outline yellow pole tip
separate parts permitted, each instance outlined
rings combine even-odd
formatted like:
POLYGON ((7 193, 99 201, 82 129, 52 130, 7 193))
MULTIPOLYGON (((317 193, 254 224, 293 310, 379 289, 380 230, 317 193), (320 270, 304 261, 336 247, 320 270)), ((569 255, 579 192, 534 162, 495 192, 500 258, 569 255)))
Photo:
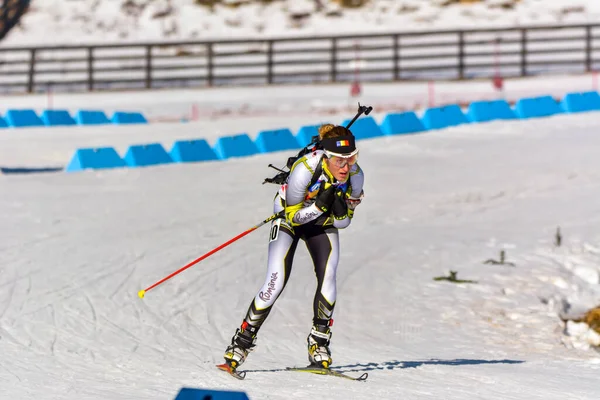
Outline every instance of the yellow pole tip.
POLYGON ((142 290, 138 292, 138 296, 141 298, 144 298, 145 292, 145 290, 142 290))

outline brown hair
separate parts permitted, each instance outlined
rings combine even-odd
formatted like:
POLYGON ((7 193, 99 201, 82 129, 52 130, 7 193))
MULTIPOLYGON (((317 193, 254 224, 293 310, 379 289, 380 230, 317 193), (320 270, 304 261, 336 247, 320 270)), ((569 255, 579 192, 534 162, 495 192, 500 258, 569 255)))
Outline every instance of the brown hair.
POLYGON ((342 126, 338 126, 331 124, 325 124, 320 126, 318 130, 319 133, 319 137, 321 140, 329 138, 352 135, 352 134, 349 130, 342 126))

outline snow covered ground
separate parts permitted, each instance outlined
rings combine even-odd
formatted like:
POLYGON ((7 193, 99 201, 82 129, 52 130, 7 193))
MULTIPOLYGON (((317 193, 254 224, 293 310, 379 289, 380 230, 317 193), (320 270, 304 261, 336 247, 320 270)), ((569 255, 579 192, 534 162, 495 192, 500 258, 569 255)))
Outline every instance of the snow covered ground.
MULTIPOLYGON (((67 174, 0 175, 0 383, 0 398, 91 399, 172 399, 182 386, 246 391, 252 399, 372 398, 449 399, 591 399, 599 397, 600 355, 584 341, 565 335, 561 316, 600 305, 599 265, 600 259, 600 158, 600 112, 532 120, 469 125, 422 134, 360 141, 360 163, 366 173, 365 197, 350 228, 340 234, 342 250, 332 347, 335 368, 351 373, 370 372, 369 380, 363 383, 283 371, 285 367, 306 364, 305 338, 310 328, 312 298, 316 284, 307 250, 299 246, 290 282, 259 335, 258 347, 243 367, 249 371, 245 381, 237 381, 214 368, 264 278, 268 227, 260 229, 151 291, 141 301, 136 293, 270 215, 274 185, 260 185, 270 173, 267 163, 282 164, 290 153, 268 154, 229 161, 67 174), (451 271, 479 283, 460 285, 432 280, 451 271), (515 266, 484 264, 502 251, 515 266), (553 236, 560 225, 564 245, 556 248, 553 236)), ((114 145, 120 150, 127 144, 154 139, 170 142, 178 136, 206 137, 203 122, 126 127, 8 130, 1 132, 0 165, 65 165, 75 148, 93 143, 114 145)), ((228 130, 255 132, 283 120, 263 118, 232 119, 224 123, 228 130)), ((287 126, 316 122, 314 118, 294 118, 287 126)))
POLYGON ((146 40, 201 40, 221 38, 247 38, 251 37, 348 34, 414 30, 500 27, 539 24, 596 23, 600 21, 600 3, 596 0, 488 0, 444 6, 449 0, 371 0, 358 9, 341 8, 332 0, 282 0, 269 2, 251 1, 224 1, 212 8, 195 5, 195 0, 76 0, 33 0, 30 11, 3 42, 2 46, 115 42, 132 42, 146 40), (227 3, 239 3, 238 7, 226 6, 227 3))

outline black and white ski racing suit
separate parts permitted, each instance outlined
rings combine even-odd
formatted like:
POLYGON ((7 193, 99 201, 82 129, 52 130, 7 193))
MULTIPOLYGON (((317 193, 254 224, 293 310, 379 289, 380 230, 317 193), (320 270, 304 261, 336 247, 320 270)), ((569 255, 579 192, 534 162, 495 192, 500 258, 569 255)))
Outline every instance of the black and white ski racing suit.
POLYGON ((255 334, 267 317, 273 305, 282 292, 290 276, 295 251, 300 238, 304 241, 314 264, 314 268, 317 279, 317 287, 313 303, 314 323, 325 324, 331 319, 336 300, 336 273, 339 257, 339 243, 338 230, 349 227, 356 206, 360 203, 363 192, 364 175, 357 163, 351 166, 348 181, 342 184, 338 183, 328 170, 325 162, 323 151, 318 150, 302 157, 294 163, 286 184, 282 185, 274 200, 274 212, 278 213, 285 209, 285 217, 274 220, 271 225, 268 249, 268 268, 265 282, 253 300, 244 320, 254 328, 255 334), (349 198, 347 215, 341 219, 335 218, 329 213, 325 214, 313 204, 322 184, 327 187, 332 184, 341 187, 349 198), (315 174, 320 172, 317 180, 315 174))

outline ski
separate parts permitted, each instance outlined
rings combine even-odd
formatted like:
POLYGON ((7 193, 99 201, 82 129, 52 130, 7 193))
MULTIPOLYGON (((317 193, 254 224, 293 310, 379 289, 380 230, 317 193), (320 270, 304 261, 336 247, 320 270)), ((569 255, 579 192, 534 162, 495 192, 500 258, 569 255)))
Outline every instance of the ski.
POLYGON ((310 366, 305 367, 287 367, 286 370, 291 371, 304 372, 316 374, 334 376, 351 380, 360 381, 365 381, 368 377, 368 373, 364 373, 358 377, 354 377, 341 372, 336 371, 326 368, 315 366, 310 366))
POLYGON ((245 378, 246 373, 245 371, 241 371, 239 372, 232 368, 226 363, 222 364, 220 364, 216 365, 217 368, 228 373, 232 376, 237 379, 242 380, 245 378))
MULTIPOLYGON (((368 377, 368 373, 364 372, 361 376, 356 377, 340 372, 326 368, 321 367, 317 366, 312 366, 310 365, 306 367, 286 367, 285 371, 293 371, 311 373, 315 374, 333 376, 351 380, 356 381, 366 381, 368 377)), ((219 369, 226 372, 235 378, 239 380, 243 380, 246 375, 246 371, 238 371, 230 367, 227 363, 216 365, 216 367, 219 369)))

